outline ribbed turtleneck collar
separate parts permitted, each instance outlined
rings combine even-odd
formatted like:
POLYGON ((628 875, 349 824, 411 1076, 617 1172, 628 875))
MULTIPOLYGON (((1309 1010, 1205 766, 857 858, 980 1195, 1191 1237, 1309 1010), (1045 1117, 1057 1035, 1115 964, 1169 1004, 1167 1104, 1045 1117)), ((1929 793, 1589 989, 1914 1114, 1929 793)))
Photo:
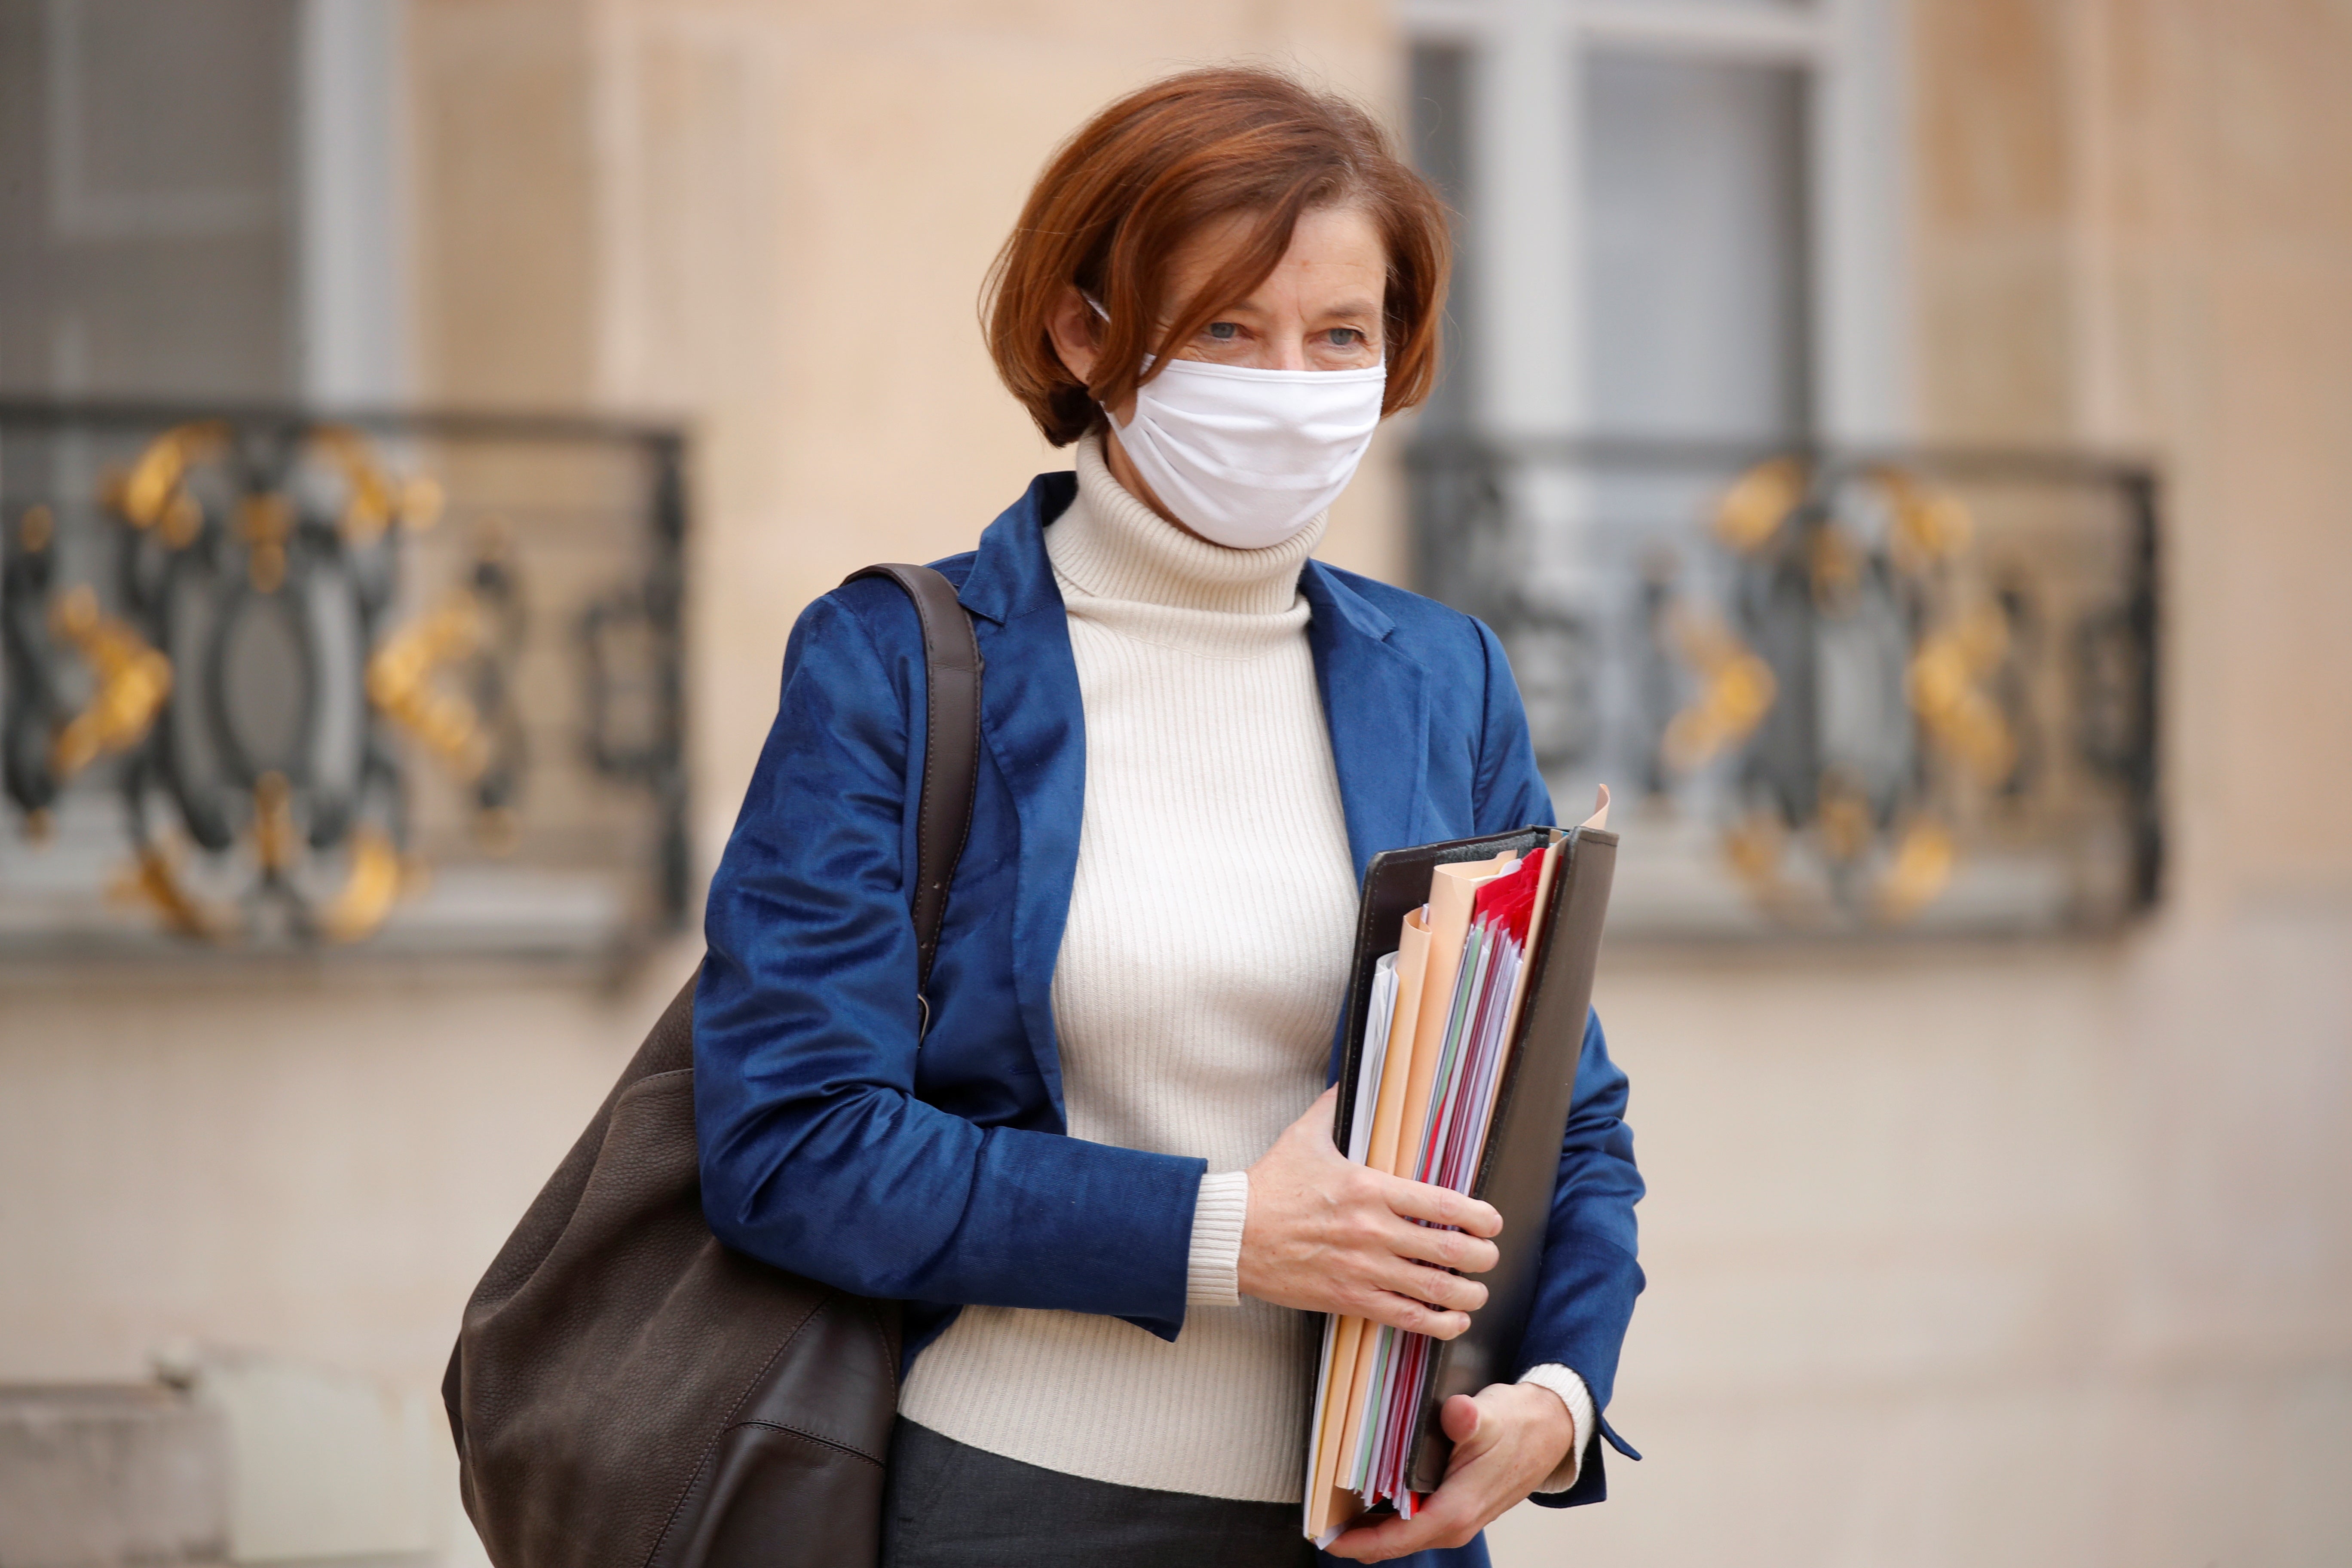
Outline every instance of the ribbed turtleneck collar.
POLYGON ((1278 544, 1255 551, 1227 548, 1196 538, 1164 520, 1121 486, 1109 471, 1099 435, 1089 434, 1076 447, 1078 495, 1045 533, 1047 554, 1058 577, 1087 596, 1229 615, 1282 615, 1294 609, 1302 566, 1324 534, 1328 513, 1319 513, 1298 533, 1278 544))

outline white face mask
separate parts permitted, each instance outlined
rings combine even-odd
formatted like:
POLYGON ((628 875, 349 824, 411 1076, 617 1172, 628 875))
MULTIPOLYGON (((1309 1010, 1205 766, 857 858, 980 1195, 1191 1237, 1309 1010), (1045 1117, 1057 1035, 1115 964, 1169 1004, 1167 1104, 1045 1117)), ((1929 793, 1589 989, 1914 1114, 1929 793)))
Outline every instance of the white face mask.
POLYGON ((1117 430, 1120 444, 1152 492, 1178 519, 1204 538, 1231 549, 1259 549, 1283 542, 1329 506, 1349 482, 1380 422, 1386 366, 1332 372, 1269 370, 1174 359, 1138 389, 1132 417, 1117 430))

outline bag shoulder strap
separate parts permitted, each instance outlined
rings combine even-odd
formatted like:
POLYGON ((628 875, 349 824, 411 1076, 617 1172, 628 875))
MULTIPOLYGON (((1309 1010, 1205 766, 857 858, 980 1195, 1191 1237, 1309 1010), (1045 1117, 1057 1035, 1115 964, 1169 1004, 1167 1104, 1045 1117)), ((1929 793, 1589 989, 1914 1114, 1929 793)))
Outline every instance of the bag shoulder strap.
POLYGON ((928 984, 940 937, 950 884, 968 837, 976 789, 980 750, 981 685, 983 662, 970 619, 949 580, 929 566, 881 563, 853 573, 843 584, 874 576, 895 582, 912 600, 921 626, 926 666, 926 741, 918 817, 917 868, 911 910, 919 939, 919 994, 927 1031, 929 1020, 928 984))

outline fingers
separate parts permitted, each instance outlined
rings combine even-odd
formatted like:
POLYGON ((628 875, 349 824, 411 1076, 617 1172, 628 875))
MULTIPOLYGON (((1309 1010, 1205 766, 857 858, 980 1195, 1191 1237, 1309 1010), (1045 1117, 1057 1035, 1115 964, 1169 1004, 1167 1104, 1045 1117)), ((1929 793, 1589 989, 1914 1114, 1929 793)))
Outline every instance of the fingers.
POLYGON ((1471 1320, 1466 1312, 1435 1308, 1413 1296, 1374 1290, 1346 1305, 1345 1310, 1373 1321, 1439 1340, 1452 1340, 1466 1331, 1471 1320))
POLYGON ((1474 1444, 1473 1439, 1478 1436, 1483 1423, 1477 1400, 1466 1394, 1455 1394, 1445 1401, 1441 1410, 1441 1425, 1446 1435, 1456 1446, 1449 1468, 1465 1463, 1492 1443, 1491 1436, 1486 1444, 1474 1444))
POLYGON ((1392 1517, 1376 1526, 1355 1529, 1341 1534, 1327 1550, 1332 1556, 1364 1562, 1387 1561, 1431 1548, 1451 1548, 1465 1545, 1477 1534, 1482 1523, 1468 1510, 1448 1505, 1442 1492, 1410 1521, 1392 1517))
POLYGON ((1478 1237, 1493 1237, 1502 1229, 1501 1216, 1491 1205, 1446 1188, 1391 1176, 1386 1178, 1386 1198, 1392 1211, 1404 1217, 1457 1228, 1478 1237))
POLYGON ((1401 1221, 1388 1230, 1386 1238, 1391 1250, 1400 1257, 1417 1259, 1444 1268, 1469 1273, 1482 1273, 1494 1268, 1500 1258, 1495 1243, 1464 1232, 1440 1229, 1401 1221))
POLYGON ((1490 1417, 1479 1400, 1457 1394, 1444 1402, 1440 1423, 1456 1446, 1444 1481, 1411 1521, 1391 1517, 1375 1526, 1346 1531, 1327 1549, 1334 1557, 1368 1562, 1385 1561, 1431 1548, 1450 1548, 1465 1544, 1486 1523, 1526 1493, 1508 1483, 1497 1493, 1493 1462, 1480 1464, 1503 1438, 1508 1422, 1490 1417))
POLYGON ((1298 1309, 1341 1311, 1441 1340, 1458 1337, 1489 1297, 1486 1285, 1469 1277, 1495 1268, 1499 1257, 1490 1238, 1500 1229, 1500 1215, 1489 1205, 1456 1193, 1351 1164, 1339 1157, 1330 1139, 1336 1090, 1327 1090, 1250 1170, 1248 1205, 1238 1267, 1243 1293, 1298 1309))
POLYGON ((1483 1281, 1395 1258, 1376 1270, 1372 1281, 1377 1288, 1430 1304, 1433 1308, 1468 1313, 1484 1307, 1489 1293, 1483 1281))

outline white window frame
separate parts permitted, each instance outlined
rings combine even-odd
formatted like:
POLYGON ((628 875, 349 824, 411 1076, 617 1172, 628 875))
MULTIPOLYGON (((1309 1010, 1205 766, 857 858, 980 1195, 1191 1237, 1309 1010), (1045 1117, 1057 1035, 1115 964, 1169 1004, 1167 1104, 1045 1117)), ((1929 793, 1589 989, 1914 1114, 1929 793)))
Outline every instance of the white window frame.
POLYGON ((1587 48, 1801 65, 1808 69, 1811 362, 1816 437, 1832 443, 1898 443, 1913 434, 1903 189, 1908 132, 1902 98, 1903 0, 1811 0, 1771 6, 1737 0, 1399 0, 1400 22, 1410 42, 1463 45, 1470 53, 1470 256, 1477 300, 1475 408, 1481 427, 1503 437, 1581 433, 1591 427, 1585 351, 1580 132, 1582 63, 1587 48))
POLYGON ((405 121, 406 0, 302 0, 297 104, 299 124, 300 387, 304 398, 323 407, 393 405, 413 392, 408 125, 405 121))

